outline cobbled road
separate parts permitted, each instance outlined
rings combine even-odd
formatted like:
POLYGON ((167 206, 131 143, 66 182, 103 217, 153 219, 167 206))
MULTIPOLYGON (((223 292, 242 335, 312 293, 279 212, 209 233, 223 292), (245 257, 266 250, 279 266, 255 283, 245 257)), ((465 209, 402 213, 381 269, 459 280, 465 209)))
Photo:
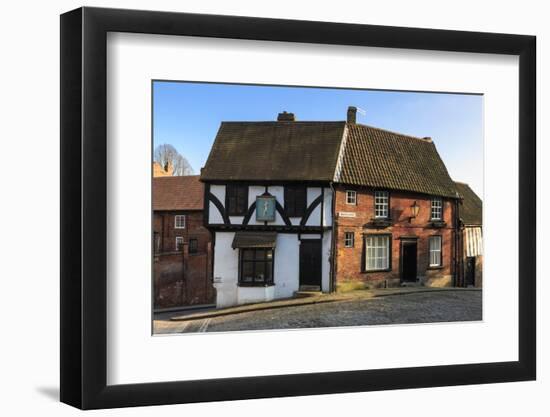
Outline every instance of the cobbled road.
POLYGON ((478 321, 482 319, 482 292, 475 290, 461 291, 425 292, 395 295, 374 298, 306 305, 243 313, 184 322, 173 322, 165 320, 155 321, 155 333, 177 333, 218 332, 252 330, 290 329, 325 327, 358 326, 370 325, 464 321, 478 321))

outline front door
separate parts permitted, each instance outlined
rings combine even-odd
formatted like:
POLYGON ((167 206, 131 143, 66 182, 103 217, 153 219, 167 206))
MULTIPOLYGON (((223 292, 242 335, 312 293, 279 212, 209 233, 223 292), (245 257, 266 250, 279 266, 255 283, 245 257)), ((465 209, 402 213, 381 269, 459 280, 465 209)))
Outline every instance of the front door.
POLYGON ((321 288, 321 271, 322 263, 321 259, 322 251, 321 239, 306 239, 301 241, 299 255, 299 282, 300 286, 315 286, 321 288))
POLYGON ((467 257, 466 260, 466 286, 475 286, 475 257, 467 257))
POLYGON ((417 241, 403 241, 401 249, 401 282, 416 282, 417 278, 417 241))

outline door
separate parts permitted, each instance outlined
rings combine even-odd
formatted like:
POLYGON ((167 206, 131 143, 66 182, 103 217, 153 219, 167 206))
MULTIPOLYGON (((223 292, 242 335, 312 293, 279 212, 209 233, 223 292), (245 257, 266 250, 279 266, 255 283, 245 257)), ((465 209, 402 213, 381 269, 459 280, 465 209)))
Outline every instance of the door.
POLYGON ((307 239, 301 241, 299 257, 299 282, 300 286, 315 286, 321 288, 321 273, 322 263, 321 259, 322 251, 321 239, 307 239))
POLYGON ((403 241, 401 249, 401 282, 417 282, 417 241, 403 241))
POLYGON ((475 286, 475 262, 476 258, 474 257, 467 257, 466 260, 466 286, 475 286))

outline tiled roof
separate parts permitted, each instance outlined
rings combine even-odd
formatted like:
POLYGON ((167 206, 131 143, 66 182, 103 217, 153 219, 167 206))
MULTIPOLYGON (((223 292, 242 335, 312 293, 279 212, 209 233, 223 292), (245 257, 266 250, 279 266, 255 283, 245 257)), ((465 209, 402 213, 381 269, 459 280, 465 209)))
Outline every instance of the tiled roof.
POLYGON ((341 183, 415 192, 452 198, 456 197, 456 190, 455 185, 438 153, 434 144, 429 138, 418 138, 359 124, 348 124, 348 133, 345 141, 343 162, 341 172, 337 174, 336 180, 341 183))
POLYGON ((455 182, 459 194, 463 199, 459 209, 459 215, 465 225, 482 225, 482 201, 469 186, 468 184, 457 182, 455 182))
POLYGON ((331 181, 333 178, 344 129, 346 122, 324 122, 279 121, 275 122, 223 122, 221 125, 200 178, 205 181, 218 180, 253 180, 302 181, 331 181))
POLYGON ((153 210, 157 211, 174 210, 203 210, 204 184, 199 181, 199 176, 168 176, 166 177, 157 177, 153 178, 153 210))

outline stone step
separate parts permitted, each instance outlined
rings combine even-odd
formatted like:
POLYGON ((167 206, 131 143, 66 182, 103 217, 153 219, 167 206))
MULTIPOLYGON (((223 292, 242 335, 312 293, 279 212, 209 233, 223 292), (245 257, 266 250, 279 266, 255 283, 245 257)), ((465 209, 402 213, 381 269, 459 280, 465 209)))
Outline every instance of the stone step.
POLYGON ((299 290, 299 291, 303 291, 310 292, 308 291, 320 292, 321 290, 320 286, 312 285, 300 285, 299 290))
POLYGON ((323 294, 321 291, 296 291, 294 294, 295 298, 303 298, 319 296, 323 294))

